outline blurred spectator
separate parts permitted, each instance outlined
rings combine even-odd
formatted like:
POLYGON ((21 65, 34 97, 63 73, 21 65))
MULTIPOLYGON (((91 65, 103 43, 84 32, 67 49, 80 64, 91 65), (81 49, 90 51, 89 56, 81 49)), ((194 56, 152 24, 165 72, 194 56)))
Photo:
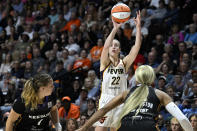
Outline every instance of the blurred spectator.
POLYGON ((174 131, 183 131, 183 130, 179 122, 176 118, 173 117, 170 122, 171 124, 171 130, 174 131))
MULTIPOLYGON (((25 79, 28 79, 34 76, 35 74, 34 70, 33 69, 33 63, 30 61, 26 61, 25 65, 24 74, 23 78, 25 79)), ((23 83, 24 81, 22 78, 23 83)))
POLYGON ((14 22, 12 18, 10 18, 12 17, 8 18, 7 22, 7 26, 5 28, 7 35, 10 36, 11 32, 11 27, 13 26, 14 22))
POLYGON ((98 87, 100 82, 100 81, 96 75, 95 71, 93 70, 89 70, 88 73, 88 78, 90 78, 93 83, 94 87, 98 87))
POLYGON ((78 29, 81 23, 80 20, 77 16, 77 14, 74 10, 71 14, 71 15, 70 19, 67 23, 61 30, 62 31, 68 31, 66 30, 71 31, 72 26, 76 26, 78 29))
POLYGON ((177 94, 174 88, 174 87, 169 85, 169 86, 166 87, 165 92, 172 98, 173 102, 175 102, 177 105, 181 103, 181 100, 179 94, 177 94))
POLYGON ((172 24, 170 35, 169 33, 170 37, 168 38, 168 42, 166 43, 173 44, 174 44, 175 39, 178 39, 178 42, 180 42, 184 41, 184 36, 182 32, 181 32, 178 24, 174 24, 173 26, 172 24))
POLYGON ((103 48, 103 40, 102 39, 98 39, 97 41, 97 45, 91 48, 90 53, 90 57, 93 64, 98 61, 100 60, 100 58, 103 48))
POLYGON ((152 52, 149 52, 148 55, 148 60, 146 64, 149 65, 154 68, 157 68, 159 64, 157 63, 156 58, 156 54, 152 52))
POLYGON ((190 100, 193 101, 195 100, 193 99, 197 99, 197 82, 194 82, 192 88, 192 93, 190 94, 193 94, 185 98, 190 100))
POLYGON ((31 25, 34 21, 34 17, 32 15, 32 11, 33 10, 29 9, 26 11, 26 15, 25 22, 26 24, 30 24, 31 25))
POLYGON ((189 27, 189 32, 186 33, 184 40, 187 44, 187 45, 191 44, 192 45, 197 43, 197 31, 196 30, 197 28, 195 24, 190 24, 189 27))
POLYGON ((128 89, 132 88, 135 84, 134 81, 135 83, 135 75, 134 77, 135 70, 133 66, 131 65, 132 66, 128 69, 127 74, 127 75, 128 89))
POLYGON ((165 91, 166 86, 165 88, 166 84, 166 77, 164 76, 160 76, 158 79, 158 85, 157 83, 156 88, 160 90, 165 91))
POLYGON ((55 57, 59 59, 62 54, 59 47, 58 43, 53 43, 53 49, 52 47, 53 53, 57 56, 55 57))
POLYGON ((4 105, 4 98, 1 87, 0 89, 0 106, 4 105))
POLYGON ((3 62, 1 63, 0 70, 0 75, 4 75, 6 72, 10 72, 11 71, 12 63, 13 65, 12 58, 11 54, 4 54, 3 62))
POLYGON ((156 22, 161 23, 163 19, 164 18, 167 11, 167 9, 166 9, 164 0, 159 0, 159 5, 157 9, 153 10, 151 16, 150 14, 149 19, 151 19, 151 23, 158 23, 156 22))
POLYGON ((197 69, 197 45, 193 45, 192 48, 192 57, 191 61, 192 59, 191 64, 191 68, 193 69, 197 69))
POLYGON ((12 105, 12 104, 16 98, 16 86, 14 81, 9 81, 8 84, 8 90, 7 95, 5 95, 4 99, 5 97, 4 101, 5 100, 4 102, 7 104, 12 105))
POLYGON ((35 48, 34 50, 33 48, 33 57, 32 61, 33 67, 33 71, 36 72, 38 71, 39 67, 44 65, 44 60, 40 55, 40 49, 39 48, 35 48))
MULTIPOLYGON (((155 41, 154 39, 152 43, 153 45, 156 49, 158 57, 159 56, 161 56, 162 55, 164 51, 164 47, 166 43, 165 44, 164 38, 162 34, 157 34, 155 37, 155 41)), ((159 61, 160 63, 160 58, 159 61)))
POLYGON ((57 11, 55 7, 52 7, 50 11, 50 15, 48 16, 50 19, 50 24, 52 25, 56 22, 58 21, 59 14, 58 16, 57 11))
POLYGON ((65 94, 69 94, 68 95, 71 99, 72 103, 75 103, 76 99, 78 98, 80 94, 81 88, 80 80, 79 79, 75 79, 72 83, 71 88, 68 88, 67 92, 63 93, 65 94))
POLYGON ((162 115, 160 113, 157 117, 157 129, 158 127, 160 131, 166 131, 165 125, 164 127, 165 122, 162 115))
POLYGON ((179 70, 182 76, 182 81, 185 85, 192 77, 192 76, 189 70, 189 66, 188 63, 182 62, 181 62, 179 66, 179 70))
POLYGON ((57 99, 56 101, 56 105, 58 109, 59 110, 62 105, 61 103, 61 99, 57 99))
POLYGON ((69 94, 69 92, 66 93, 68 94, 64 94, 65 90, 69 87, 66 87, 69 85, 65 84, 68 80, 69 81, 68 77, 68 73, 67 72, 63 67, 63 63, 60 59, 59 61, 57 61, 55 66, 56 66, 54 71, 55 72, 51 73, 51 77, 53 78, 56 89, 57 94, 58 92, 58 97, 61 97, 69 94), (63 93, 63 94, 61 93, 62 91, 59 92, 58 90, 63 90, 63 93))
POLYGON ((78 124, 76 119, 71 118, 67 120, 66 129, 66 131, 76 131, 74 130, 78 129, 78 124))
MULTIPOLYGON (((67 21, 69 21, 71 16, 71 11, 69 9, 67 4, 65 4, 63 5, 63 9, 64 19, 67 21)), ((64 24, 64 26, 65 26, 65 25, 64 24)))
POLYGON ((79 120, 78 118, 78 123, 79 127, 83 126, 85 123, 86 121, 87 123, 88 117, 86 114, 87 113, 81 113, 80 116, 79 120))
POLYGON ((84 86, 88 91, 88 96, 86 97, 91 98, 92 98, 97 96, 99 91, 99 88, 94 85, 94 81, 91 81, 93 80, 88 77, 86 77, 84 81, 84 86))
POLYGON ((65 68, 68 72, 71 71, 73 63, 74 63, 74 61, 73 57, 69 56, 69 53, 67 49, 63 49, 62 52, 62 56, 61 54, 60 60, 62 60, 64 64, 64 70, 65 68))
POLYGON ((75 102, 75 104, 79 106, 80 108, 80 112, 84 112, 87 108, 87 100, 88 90, 83 86, 81 89, 81 90, 80 94, 78 98, 75 102))
POLYGON ((28 59, 27 60, 26 52, 25 51, 21 51, 20 53, 19 64, 20 62, 20 67, 25 67, 25 63, 28 59))
POLYGON ((58 17, 58 21, 54 22, 54 24, 57 28, 57 29, 59 32, 61 28, 62 29, 66 24, 66 19, 65 21, 64 16, 61 12, 58 17))
POLYGON ((74 70, 77 72, 84 71, 86 71, 91 68, 91 62, 89 58, 87 58, 87 51, 84 49, 82 49, 80 53, 80 57, 74 62, 73 69, 74 70))
POLYGON ((6 30, 2 30, 0 34, 0 43, 4 43, 7 39, 8 37, 6 33, 6 30))
POLYGON ((86 117, 90 118, 96 111, 96 102, 94 97, 92 98, 88 98, 87 103, 87 110, 83 112, 88 116, 86 117))
POLYGON ((19 13, 23 13, 22 12, 24 8, 24 5, 22 1, 23 0, 15 0, 13 4, 12 3, 12 7, 15 8, 13 9, 19 13))
POLYGON ((166 77, 166 84, 171 83, 172 80, 174 76, 169 72, 172 72, 170 68, 170 64, 169 66, 165 61, 163 62, 157 67, 155 71, 157 75, 162 75, 166 77))
POLYGON ((194 131, 197 131, 197 114, 192 114, 189 118, 190 121, 192 125, 194 131))
POLYGON ((76 43, 74 36, 69 36, 68 40, 68 44, 64 47, 69 51, 69 55, 73 56, 74 55, 78 53, 79 53, 80 49, 79 45, 76 43))
POLYGON ((34 31, 32 25, 26 25, 25 31, 23 33, 27 35, 28 35, 29 39, 32 40, 33 38, 34 31))
POLYGON ((183 98, 186 96, 191 96, 193 92, 192 93, 192 89, 193 83, 196 83, 197 81, 197 70, 193 70, 192 73, 192 79, 190 79, 187 83, 187 85, 185 89, 184 90, 183 98))
POLYGON ((175 24, 179 22, 179 6, 178 8, 175 0, 169 0, 167 11, 165 15, 164 20, 168 27, 170 27, 174 24, 175 24))
POLYGON ((70 97, 66 96, 62 98, 62 104, 63 106, 59 108, 58 113, 59 111, 59 117, 61 121, 67 120, 71 118, 77 119, 78 117, 79 119, 80 112, 79 107, 72 103, 71 104, 71 100, 70 97))
POLYGON ((173 78, 172 83, 169 84, 172 85, 174 87, 175 91, 178 95, 180 98, 182 95, 183 91, 185 87, 185 84, 182 80, 183 78, 181 74, 177 73, 174 75, 174 80, 173 78))
POLYGON ((141 20, 145 22, 144 25, 144 27, 149 28, 149 27, 151 24, 151 20, 148 18, 149 16, 146 8, 143 8, 141 11, 141 20))

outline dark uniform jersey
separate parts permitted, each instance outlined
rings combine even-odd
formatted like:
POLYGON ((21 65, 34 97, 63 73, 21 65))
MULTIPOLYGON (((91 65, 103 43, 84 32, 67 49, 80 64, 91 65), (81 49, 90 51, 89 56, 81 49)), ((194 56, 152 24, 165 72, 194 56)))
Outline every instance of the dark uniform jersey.
POLYGON ((45 97, 44 100, 43 104, 39 104, 37 109, 31 110, 33 109, 25 107, 25 104, 23 99, 21 98, 19 98, 14 102, 13 109, 16 113, 21 114, 21 115, 15 123, 14 128, 15 131, 48 131, 49 129, 50 113, 51 107, 55 105, 56 99, 55 95, 53 93, 52 95, 45 97))
MULTIPOLYGON (((136 114, 136 110, 137 109, 133 110, 122 118, 121 125, 121 126, 118 131, 132 131, 130 130, 137 131, 145 131, 143 130, 152 131, 156 131, 156 124, 154 119, 158 113, 159 108, 160 106, 160 102, 157 96, 156 95, 155 91, 152 87, 148 87, 149 89, 149 93, 147 99, 148 100, 144 102, 141 108, 140 110, 139 108, 139 112, 136 117, 135 114, 136 114)), ((136 86, 137 87, 132 88, 129 93, 127 97, 128 98, 133 91, 138 87, 136 86)))

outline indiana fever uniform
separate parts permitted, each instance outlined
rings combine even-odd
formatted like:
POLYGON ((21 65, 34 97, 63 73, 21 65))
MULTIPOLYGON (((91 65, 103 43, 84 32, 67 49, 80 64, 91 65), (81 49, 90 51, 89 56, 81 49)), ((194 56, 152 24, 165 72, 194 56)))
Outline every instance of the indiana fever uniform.
MULTIPOLYGON (((108 103, 111 99, 120 94, 124 91, 127 90, 127 80, 126 76, 125 67, 123 62, 120 58, 119 64, 116 66, 115 66, 110 62, 108 66, 106 67, 104 71, 101 72, 101 76, 102 76, 101 80, 102 80, 101 96, 99 102, 99 109, 101 108, 108 103)), ((115 118, 116 117, 117 117, 120 112, 121 109, 119 108, 122 108, 122 105, 119 106, 106 114, 105 116, 106 118, 104 122, 103 123, 97 122, 93 125, 97 126, 112 127, 111 124, 115 118)))
MULTIPOLYGON (((152 87, 148 87, 149 89, 149 93, 147 99, 148 100, 144 102, 142 107, 139 112, 137 116, 135 116, 136 110, 131 111, 130 113, 123 117, 121 122, 121 126, 118 131, 145 131, 143 130, 150 131, 157 131, 156 126, 155 120, 154 119, 158 113, 158 112, 160 105, 160 101, 156 95, 155 91, 152 87)), ((135 87, 131 89, 130 92, 127 97, 127 99, 130 95, 137 87, 135 87)))
POLYGON ((45 97, 44 102, 43 104, 39 104, 37 109, 33 110, 29 109, 31 108, 26 108, 25 105, 24 101, 21 97, 19 98, 14 102, 13 109, 15 112, 21 114, 21 115, 15 123, 14 128, 15 131, 48 131, 49 129, 50 113, 51 107, 55 105, 56 100, 55 95, 52 94, 52 95, 45 97))

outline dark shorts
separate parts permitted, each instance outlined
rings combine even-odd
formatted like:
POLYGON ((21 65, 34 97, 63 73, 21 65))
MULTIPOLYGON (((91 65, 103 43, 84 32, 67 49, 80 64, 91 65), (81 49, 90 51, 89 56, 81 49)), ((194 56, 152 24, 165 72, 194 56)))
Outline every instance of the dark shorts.
POLYGON ((121 123, 121 127, 117 130, 120 131, 157 131, 156 126, 154 121, 148 120, 150 121, 146 120, 136 120, 132 121, 124 121, 121 123))

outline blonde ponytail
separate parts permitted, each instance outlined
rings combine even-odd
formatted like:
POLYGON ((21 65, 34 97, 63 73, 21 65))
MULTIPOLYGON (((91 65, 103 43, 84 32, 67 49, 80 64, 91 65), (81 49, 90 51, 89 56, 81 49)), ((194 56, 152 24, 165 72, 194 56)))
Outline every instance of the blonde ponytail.
POLYGON ((31 79, 29 80, 27 80, 24 86, 24 88, 22 94, 22 98, 23 98, 25 102, 25 106, 28 107, 26 106, 31 106, 31 108, 36 109, 39 101, 39 98, 36 91, 33 86, 33 80, 31 79))
POLYGON ((47 86, 52 79, 51 76, 45 73, 40 73, 42 74, 38 74, 33 77, 35 78, 31 78, 25 82, 24 88, 22 93, 21 96, 24 100, 25 104, 25 106, 30 108, 32 109, 36 109, 38 104, 41 104, 42 102, 43 101, 39 98, 38 94, 39 92, 39 88, 42 86, 47 86))
POLYGON ((134 92, 130 95, 124 104, 122 111, 119 118, 115 121, 112 124, 113 127, 119 128, 121 125, 121 119, 130 112, 136 109, 136 112, 135 117, 139 112, 139 108, 140 110, 143 104, 147 99, 147 97, 149 93, 148 85, 150 85, 154 82, 155 76, 154 70, 150 66, 146 65, 141 65, 143 66, 138 67, 135 72, 136 81, 140 84, 140 86, 136 88, 134 92))

